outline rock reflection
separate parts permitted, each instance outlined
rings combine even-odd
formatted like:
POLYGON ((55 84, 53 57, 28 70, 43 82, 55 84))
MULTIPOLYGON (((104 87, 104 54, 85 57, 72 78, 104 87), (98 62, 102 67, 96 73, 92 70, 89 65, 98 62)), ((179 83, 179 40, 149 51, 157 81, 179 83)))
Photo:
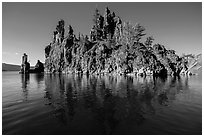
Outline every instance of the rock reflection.
POLYGON ((74 106, 77 101, 75 97, 74 99, 74 96, 72 87, 71 80, 70 82, 66 82, 65 84, 66 96, 67 108, 68 110, 69 120, 72 121, 75 114, 75 109, 74 111, 75 106, 74 106))
POLYGON ((21 80, 22 86, 23 96, 23 100, 26 101, 27 101, 28 97, 28 87, 30 79, 30 75, 28 74, 21 74, 21 80))
POLYGON ((34 74, 35 79, 36 83, 37 81, 38 89, 40 88, 40 84, 43 80, 44 82, 44 74, 34 74))
POLYGON ((64 78, 60 75, 55 75, 48 74, 45 78, 45 85, 46 85, 44 98, 47 98, 47 101, 45 105, 48 105, 52 107, 53 109, 53 115, 57 118, 58 118, 60 122, 66 125, 67 118, 66 114, 65 105, 66 107, 65 100, 65 96, 64 83, 65 85, 64 78))
POLYGON ((86 117, 91 117, 92 121, 91 119, 86 126, 97 125, 93 127, 99 129, 101 134, 113 134, 118 125, 129 124, 138 126, 142 125, 145 121, 147 115, 153 115, 156 113, 158 105, 164 107, 169 105, 169 101, 173 101, 175 99, 176 95, 180 93, 183 88, 188 88, 188 83, 187 79, 183 84, 181 78, 176 78, 170 77, 166 79, 154 78, 147 77, 145 78, 126 76, 128 77, 120 76, 92 76, 62 75, 46 75, 45 80, 46 89, 45 98, 47 98, 48 103, 53 109, 54 116, 58 118, 64 125, 68 124, 71 128, 73 124, 83 128, 83 122, 87 121, 86 117), (77 121, 79 118, 80 120, 83 115, 84 121, 77 121))

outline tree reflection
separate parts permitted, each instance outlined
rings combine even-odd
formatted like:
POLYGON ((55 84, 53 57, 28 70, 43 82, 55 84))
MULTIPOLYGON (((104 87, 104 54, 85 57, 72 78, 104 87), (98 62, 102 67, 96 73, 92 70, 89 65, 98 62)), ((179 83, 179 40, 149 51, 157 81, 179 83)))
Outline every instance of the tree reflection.
POLYGON ((163 92, 159 94, 158 97, 158 101, 160 105, 168 106, 167 105, 168 100, 167 93, 165 92, 163 92))
POLYGON ((76 101, 76 100, 73 96, 73 92, 72 83, 68 81, 68 82, 65 83, 66 95, 66 99, 67 103, 68 113, 70 121, 72 121, 75 114, 74 105, 76 101))
POLYGON ((45 86, 46 84, 45 89, 45 93, 44 98, 47 98, 48 103, 44 104, 47 105, 51 105, 52 103, 52 91, 53 93, 52 88, 53 84, 52 83, 52 79, 53 79, 51 74, 49 75, 50 74, 46 75, 45 82, 45 86))
POLYGON ((44 98, 46 98, 48 103, 44 104, 51 106, 53 109, 53 115, 62 123, 66 125, 66 115, 64 99, 64 79, 60 79, 63 78, 59 75, 55 75, 48 74, 45 78, 45 93, 44 98))
POLYGON ((27 101, 28 95, 28 89, 27 88, 29 83, 30 77, 30 75, 28 74, 21 74, 21 81, 22 85, 23 97, 24 99, 22 100, 27 101))

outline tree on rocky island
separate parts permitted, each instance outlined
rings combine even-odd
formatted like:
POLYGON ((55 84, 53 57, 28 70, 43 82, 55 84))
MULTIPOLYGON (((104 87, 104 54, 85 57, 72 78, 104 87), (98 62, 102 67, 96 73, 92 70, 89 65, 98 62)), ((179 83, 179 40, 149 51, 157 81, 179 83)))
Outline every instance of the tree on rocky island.
POLYGON ((145 28, 141 25, 139 23, 137 24, 132 28, 134 29, 133 32, 133 41, 137 42, 138 43, 142 37, 143 36, 147 34, 143 33, 145 30, 145 28))
POLYGON ((61 43, 64 38, 64 31, 65 33, 64 26, 65 24, 64 20, 61 19, 58 23, 58 25, 56 27, 57 34, 56 35, 56 42, 61 43))
POLYGON ((149 36, 151 37, 147 37, 145 43, 145 44, 147 47, 151 47, 154 39, 153 36, 149 36))
POLYGON ((94 24, 93 25, 91 32, 91 40, 93 41, 97 40, 101 40, 103 35, 103 20, 104 20, 100 13, 99 12, 99 11, 96 7, 94 15, 92 16, 94 16, 93 21, 94 24))
POLYGON ((113 12, 111 13, 108 7, 106 7, 104 17, 104 22, 103 29, 104 33, 103 31, 104 37, 105 39, 109 39, 113 37, 115 28, 115 23, 114 19, 115 17, 115 13, 113 12))
POLYGON ((73 36, 73 32, 74 32, 72 27, 73 26, 69 25, 68 30, 68 36, 73 36))

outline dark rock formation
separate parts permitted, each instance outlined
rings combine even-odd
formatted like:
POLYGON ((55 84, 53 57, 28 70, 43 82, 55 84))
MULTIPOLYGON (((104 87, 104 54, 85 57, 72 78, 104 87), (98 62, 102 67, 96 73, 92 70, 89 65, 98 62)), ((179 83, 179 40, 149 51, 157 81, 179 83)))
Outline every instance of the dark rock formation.
POLYGON ((96 9, 94 16, 94 23, 90 33, 90 39, 82 34, 81 33, 77 39, 72 28, 69 24, 68 30, 68 34, 64 36, 64 21, 60 20, 56 29, 61 38, 60 42, 56 37, 52 37, 54 42, 45 47, 45 71, 51 73, 57 72, 70 73, 102 74, 106 73, 117 74, 128 74, 147 75, 152 74, 156 76, 167 76, 167 74, 178 75, 184 67, 183 58, 176 55, 175 50, 167 50, 164 45, 158 44, 153 44, 153 37, 147 37, 144 43, 141 42, 141 39, 146 35, 144 27, 139 24, 133 25, 128 22, 122 23, 122 20, 107 8, 106 8, 104 16, 100 15, 99 11, 96 9))
POLYGON ((22 57, 22 61, 21 68, 20 72, 23 73, 28 73, 30 69, 30 64, 31 63, 27 62, 28 57, 25 52, 24 55, 22 57))
POLYGON ((40 73, 40 72, 44 72, 44 66, 42 62, 39 61, 41 60, 38 60, 36 65, 35 66, 35 70, 34 68, 35 72, 40 73))
POLYGON ((22 61, 21 68, 19 73, 23 74, 28 73, 39 73, 44 72, 44 67, 43 63, 38 60, 37 64, 36 64, 34 69, 32 68, 30 68, 30 64, 27 60, 28 56, 24 53, 24 55, 22 57, 22 61))

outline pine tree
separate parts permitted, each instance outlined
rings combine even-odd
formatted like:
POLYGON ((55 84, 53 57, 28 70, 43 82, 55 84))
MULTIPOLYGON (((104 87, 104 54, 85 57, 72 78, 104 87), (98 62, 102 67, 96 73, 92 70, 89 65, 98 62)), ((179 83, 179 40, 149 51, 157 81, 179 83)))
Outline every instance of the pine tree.
POLYGON ((103 26, 104 24, 103 28, 104 32, 103 30, 103 37, 106 39, 107 38, 109 33, 110 33, 110 27, 111 21, 110 20, 111 16, 110 9, 109 11, 108 7, 106 7, 104 17, 104 21, 103 26))
POLYGON ((79 31, 78 38, 79 42, 81 39, 81 35, 79 31))
POLYGON ((58 23, 57 27, 56 28, 57 32, 62 35, 61 36, 63 39, 64 37, 64 30, 65 32, 64 28, 65 22, 62 18, 58 23))
POLYGON ((146 47, 151 47, 154 39, 151 35, 150 37, 147 37, 145 43, 146 47))
POLYGON ((103 31, 103 23, 104 19, 100 14, 98 9, 96 8, 94 15, 93 22, 94 23, 91 33, 92 40, 96 40, 94 39, 98 40, 102 38, 103 33, 102 29, 103 31))
POLYGON ((137 44, 139 42, 142 37, 143 36, 147 34, 143 33, 145 30, 145 28, 139 24, 137 24, 133 27, 135 34, 134 32, 133 38, 133 42, 134 40, 137 44))
POLYGON ((68 34, 69 36, 73 36, 73 32, 74 32, 72 27, 73 26, 69 25, 68 30, 68 34))
POLYGON ((100 18, 100 14, 98 9, 96 7, 93 17, 94 15, 93 22, 95 27, 98 28, 99 27, 98 24, 98 19, 100 18))

